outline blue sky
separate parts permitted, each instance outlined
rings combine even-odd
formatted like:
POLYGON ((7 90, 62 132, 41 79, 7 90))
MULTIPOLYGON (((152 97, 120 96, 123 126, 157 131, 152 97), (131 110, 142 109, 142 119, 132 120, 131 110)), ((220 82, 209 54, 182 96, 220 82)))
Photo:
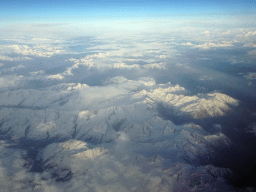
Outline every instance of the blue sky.
POLYGON ((82 1, 58 0, 52 1, 48 0, 44 1, 20 0, 1 1, 0 13, 1 21, 9 23, 36 22, 46 22, 50 23, 61 22, 71 22, 89 19, 115 19, 120 20, 124 19, 151 18, 182 16, 204 16, 217 14, 223 15, 246 14, 255 12, 255 1, 249 0, 227 0, 223 1, 219 0, 212 1, 206 0, 198 0, 194 1, 184 0, 179 2, 175 1, 160 0, 156 1, 149 0, 135 1, 106 0, 90 1, 82 1))
POLYGON ((217 0, 213 1, 205 0, 198 0, 192 1, 190 0, 176 1, 159 0, 155 1, 151 0, 131 1, 109 0, 88 1, 52 0, 39 1, 25 0, 10 0, 1 2, 0 11, 0 33, 5 34, 10 31, 15 32, 19 32, 24 31, 28 34, 42 32, 60 32, 74 34, 86 34, 90 35, 101 34, 106 34, 110 35, 149 32, 168 32, 174 29, 186 27, 205 28, 220 28, 224 29, 243 27, 255 27, 256 9, 256 3, 251 0, 217 0), (55 24, 57 25, 42 25, 40 24, 55 24), (39 24, 31 26, 28 24, 39 24), (65 25, 59 25, 60 23, 65 25))

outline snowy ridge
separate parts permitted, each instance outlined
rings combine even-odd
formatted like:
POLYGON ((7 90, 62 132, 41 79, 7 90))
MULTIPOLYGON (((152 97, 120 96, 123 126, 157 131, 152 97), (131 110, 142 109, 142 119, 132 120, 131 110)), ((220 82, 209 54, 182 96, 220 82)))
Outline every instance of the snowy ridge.
MULTIPOLYGON (((196 168, 186 163, 186 161, 198 162, 197 157, 206 158, 213 152, 212 146, 221 143, 229 144, 228 138, 222 133, 220 128, 213 134, 206 132, 198 125, 193 124, 177 125, 160 117, 157 107, 158 102, 162 102, 166 108, 173 106, 178 113, 189 113, 198 119, 198 114, 207 109, 207 116, 223 115, 231 108, 228 106, 238 106, 238 101, 224 94, 216 93, 194 96, 186 96, 187 92, 184 88, 177 85, 173 86, 169 83, 162 85, 156 85, 152 79, 142 79, 135 81, 120 78, 110 79, 111 85, 107 84, 102 87, 90 87, 84 84, 62 84, 39 90, 29 90, 22 89, 0 93, 0 114, 1 132, 11 137, 13 141, 25 140, 40 141, 49 141, 54 138, 58 138, 44 147, 38 148, 37 160, 42 162, 41 166, 44 171, 40 177, 45 178, 50 182, 61 181, 67 181, 65 185, 69 191, 99 191, 107 189, 114 191, 190 191, 198 189, 213 189, 222 184, 229 189, 222 177, 222 174, 208 173, 209 167, 205 166, 196 168), (188 178, 193 173, 197 179, 193 180, 188 178), (199 178, 200 173, 205 173, 204 178, 199 178), (163 168, 167 162, 168 169, 163 168), (176 168, 179 161, 182 165, 176 168)), ((230 174, 228 170, 213 168, 224 174, 230 174)), ((61 191, 63 186, 55 185, 61 191)))
POLYGON ((154 90, 150 92, 144 90, 140 93, 143 95, 147 95, 148 99, 145 100, 149 105, 153 105, 157 102, 161 102, 167 108, 175 108, 176 115, 185 114, 190 114, 193 118, 198 119, 209 117, 223 116, 233 107, 239 106, 239 101, 233 98, 221 93, 215 92, 217 93, 202 94, 195 96, 186 96, 185 89, 178 86, 174 87, 169 87, 166 89, 159 88, 154 90))
POLYGON ((213 191, 221 186, 222 191, 233 191, 231 187, 225 184, 222 176, 231 175, 230 170, 217 168, 210 165, 198 167, 196 168, 190 165, 182 163, 176 163, 170 168, 163 170, 159 169, 165 159, 157 156, 147 159, 140 155, 133 156, 132 159, 136 159, 136 162, 131 162, 131 158, 126 155, 121 159, 113 154, 108 150, 101 147, 96 147, 92 149, 87 148, 84 142, 72 140, 62 143, 55 143, 48 146, 41 153, 44 162, 44 165, 48 171, 57 174, 59 179, 64 180, 70 177, 69 183, 77 182, 81 183, 75 187, 77 188, 67 186, 69 190, 75 190, 79 191, 86 190, 99 191, 101 190, 136 191, 190 191, 206 189, 213 191), (151 170, 146 172, 136 167, 137 164, 142 164, 151 170), (87 185, 82 185, 82 182, 90 183, 87 185), (128 163, 127 158, 129 158, 130 162, 128 163), (76 146, 81 146, 80 148, 76 146))

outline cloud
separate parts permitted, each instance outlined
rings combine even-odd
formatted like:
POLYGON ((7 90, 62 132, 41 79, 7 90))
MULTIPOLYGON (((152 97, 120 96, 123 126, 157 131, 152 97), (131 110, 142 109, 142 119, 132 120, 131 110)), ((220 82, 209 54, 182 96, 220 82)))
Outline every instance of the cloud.
POLYGON ((14 58, 6 56, 1 56, 0 54, 0 60, 9 61, 20 61, 33 60, 33 58, 27 57, 14 57, 14 58))
POLYGON ((65 78, 65 76, 61 73, 56 74, 52 75, 48 75, 44 70, 41 70, 37 71, 29 72, 29 76, 27 76, 23 79, 28 83, 31 81, 35 81, 33 80, 39 81, 48 82, 56 80, 64 80, 65 78))
MULTIPOLYGON (((80 73, 80 71, 84 71, 92 69, 95 69, 101 71, 115 69, 131 70, 133 69, 137 70, 148 69, 165 69, 165 64, 164 62, 160 62, 156 63, 156 59, 152 58, 152 59, 137 59, 132 58, 132 59, 128 58, 122 59, 121 60, 124 60, 124 62, 116 62, 114 61, 120 60, 119 58, 120 56, 120 52, 114 52, 116 51, 112 52, 100 53, 97 54, 89 55, 83 58, 79 59, 74 59, 72 58, 65 61, 70 61, 74 63, 72 66, 67 68, 63 75, 73 76, 75 71, 75 73, 80 73), (149 64, 137 64, 141 62, 147 63, 149 64)), ((138 57, 137 56, 133 54, 128 54, 133 56, 134 57, 138 57)), ((161 57, 164 58, 168 58, 166 57, 161 57)))
POLYGON ((249 42, 245 43, 243 47, 256 47, 256 44, 252 42, 248 43, 249 42))
POLYGON ((191 70, 189 69, 192 69, 186 64, 177 63, 175 66, 180 67, 187 69, 191 70))
POLYGON ((39 71, 30 72, 29 74, 35 76, 35 75, 39 75, 44 74, 44 71, 43 70, 39 70, 39 71))
POLYGON ((171 57, 172 56, 164 55, 160 55, 156 57, 159 57, 157 58, 163 59, 171 57))
POLYGON ((188 43, 182 43, 179 45, 192 47, 194 48, 198 48, 204 50, 210 49, 213 48, 226 47, 230 47, 235 46, 231 43, 233 42, 220 42, 216 43, 212 42, 206 42, 202 44, 194 44, 190 42, 186 42, 188 43))
POLYGON ((104 53, 98 53, 100 54, 89 55, 81 59, 75 59, 71 58, 71 59, 65 61, 70 61, 76 64, 74 64, 74 65, 68 68, 67 69, 64 73, 64 75, 69 75, 73 76, 73 75, 72 71, 79 68, 80 67, 85 67, 89 69, 95 67, 95 68, 99 68, 99 66, 94 64, 94 60, 96 59, 100 59, 105 58, 109 55, 108 53, 102 54, 104 53))
POLYGON ((207 35, 210 34, 210 31, 206 30, 207 31, 202 32, 207 35))
POLYGON ((77 85, 71 86, 66 89, 68 90, 75 90, 88 88, 89 86, 85 84, 78 83, 77 85))
POLYGON ((231 30, 228 30, 224 32, 221 34, 228 35, 232 33, 231 30))
POLYGON ((251 55, 256 55, 256 50, 253 50, 248 52, 250 56, 251 55))
POLYGON ((230 47, 234 46, 231 42, 215 43, 210 42, 206 42, 206 43, 198 45, 194 45, 194 48, 198 48, 204 50, 206 50, 212 48, 226 47, 230 47))
POLYGON ((13 87, 17 87, 20 86, 21 81, 23 80, 24 76, 6 75, 8 76, 0 77, 0 89, 4 89, 13 87))
POLYGON ((165 65, 162 63, 152 63, 154 64, 149 64, 143 65, 143 68, 148 69, 165 69, 165 65))
POLYGON ((61 80, 65 78, 60 74, 56 74, 54 75, 49 75, 45 77, 46 79, 55 80, 61 80))
MULTIPOLYGON (((57 47, 41 45, 30 47, 27 45, 19 45, 13 44, 15 45, 3 45, 2 44, 1 49, 4 50, 6 51, 4 52, 13 53, 24 55, 28 55, 42 57, 50 57, 55 54, 59 54, 64 52, 64 51, 61 47, 57 47)), ((12 60, 12 58, 2 56, 3 59, 7 59, 12 60)), ((29 57, 25 57, 26 60, 30 60, 29 57)))
POLYGON ((116 63, 110 67, 113 67, 111 68, 118 69, 139 69, 139 65, 138 64, 128 65, 124 64, 126 63, 116 63))
POLYGON ((0 71, 0 75, 2 73, 10 72, 13 72, 23 68, 25 68, 25 66, 23 65, 19 65, 14 67, 9 68, 5 68, 0 71))
POLYGON ((250 31, 246 33, 245 36, 245 37, 252 36, 256 35, 256 31, 250 31))
POLYGON ((182 43, 179 45, 188 46, 193 46, 195 45, 190 42, 186 42, 188 43, 182 43))
POLYGON ((251 80, 256 79, 256 73, 252 73, 250 72, 249 74, 244 76, 246 79, 251 80))

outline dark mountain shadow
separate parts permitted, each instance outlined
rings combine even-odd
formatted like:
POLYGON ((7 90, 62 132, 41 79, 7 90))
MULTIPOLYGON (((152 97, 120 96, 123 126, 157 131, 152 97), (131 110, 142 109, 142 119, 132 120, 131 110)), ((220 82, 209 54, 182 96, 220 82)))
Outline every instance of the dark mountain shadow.
POLYGON ((169 120, 173 122, 176 125, 182 125, 193 121, 193 118, 191 116, 184 114, 178 115, 176 109, 175 111, 174 107, 170 106, 167 108, 162 104, 164 103, 158 102, 156 105, 156 107, 160 117, 161 117, 165 120, 169 120))
POLYGON ((182 157, 184 161, 195 166, 203 165, 207 165, 211 164, 217 167, 232 169, 233 175, 224 175, 227 182, 235 187, 241 188, 250 187, 256 188, 256 134, 250 132, 249 128, 252 123, 256 121, 254 116, 252 116, 256 102, 252 102, 252 100, 247 100, 241 104, 241 106, 233 109, 228 113, 224 116, 219 117, 199 119, 194 119, 188 115, 178 115, 174 108, 166 108, 160 103, 157 104, 157 109, 160 115, 163 119, 172 121, 175 125, 182 125, 193 122, 194 123, 201 126, 204 130, 212 134, 216 133, 216 129, 214 128, 214 124, 220 124, 222 128, 221 127, 221 132, 230 140, 231 144, 227 145, 224 141, 220 141, 216 144, 209 146, 214 152, 209 153, 206 155, 200 155, 195 159, 190 159, 186 157, 182 157))
MULTIPOLYGON (((44 171, 43 162, 44 164, 43 160, 38 158, 38 154, 40 151, 42 149, 48 145, 49 145, 56 142, 63 142, 69 140, 67 139, 60 139, 59 137, 55 137, 43 139, 38 139, 36 140, 32 139, 28 139, 24 137, 20 139, 19 140, 19 141, 14 143, 14 144, 9 147, 10 148, 25 150, 26 150, 27 153, 22 157, 26 160, 27 163, 23 166, 27 168, 29 172, 36 172, 41 173, 44 171)), ((59 178, 59 176, 55 174, 52 174, 52 177, 57 179, 55 180, 58 181, 65 181, 71 179, 71 178, 70 172, 65 178, 59 178)))

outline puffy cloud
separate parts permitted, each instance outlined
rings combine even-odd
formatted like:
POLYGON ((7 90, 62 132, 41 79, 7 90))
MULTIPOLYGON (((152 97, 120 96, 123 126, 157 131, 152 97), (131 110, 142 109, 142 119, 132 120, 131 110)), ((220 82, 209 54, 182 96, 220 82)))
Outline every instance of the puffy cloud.
POLYGON ((11 58, 13 57, 4 56, 0 55, 0 60, 9 61, 20 61, 33 60, 33 58, 27 57, 17 57, 11 58))
POLYGON ((113 67, 111 68, 118 69, 139 69, 139 65, 135 64, 131 65, 127 65, 124 63, 116 63, 110 67, 113 67))
POLYGON ((235 46, 230 42, 215 43, 211 42, 206 42, 206 43, 198 45, 194 45, 194 48, 197 48, 205 50, 212 48, 225 47, 230 47, 235 46))
POLYGON ((60 74, 56 74, 54 75, 49 75, 45 77, 46 79, 55 80, 61 80, 65 78, 60 74))
POLYGON ((190 42, 186 42, 188 43, 182 43, 179 45, 188 46, 193 46, 195 45, 190 42))
POLYGON ((48 75, 44 70, 41 70, 37 71, 29 72, 29 76, 25 76, 24 78, 24 82, 25 80, 27 84, 28 83, 35 80, 37 81, 48 82, 48 83, 55 80, 64 80, 65 78, 65 76, 61 73, 56 74, 52 75, 48 75))
MULTIPOLYGON (((120 55, 118 53, 114 52, 109 52, 105 53, 101 53, 90 55, 87 56, 81 59, 74 59, 72 58, 65 61, 70 61, 74 63, 72 66, 67 68, 63 75, 73 76, 75 71, 78 73, 81 71, 78 69, 86 70, 95 69, 101 71, 115 69, 131 70, 132 69, 140 70, 145 69, 165 69, 165 65, 164 62, 160 62, 156 63, 156 59, 152 58, 153 59, 131 59, 129 58, 121 59, 125 61, 123 62, 114 62, 118 60, 119 60, 120 55), (148 63, 150 64, 137 64, 141 62, 148 63)), ((132 54, 132 57, 134 57, 134 54, 132 54)), ((160 57, 163 58, 168 58, 166 57, 160 57)))
POLYGON ((210 35, 210 31, 209 30, 205 30, 203 33, 208 35, 209 33, 210 35))
POLYGON ((77 85, 71 86, 67 88, 67 90, 71 90, 84 89, 90 87, 86 84, 83 84, 79 83, 77 85))
MULTIPOLYGON (((1 48, 3 50, 6 52, 19 54, 24 55, 31 55, 41 57, 50 57, 55 54, 63 53, 65 51, 60 47, 56 47, 39 45, 39 46, 30 47, 26 45, 17 45, 13 44, 15 45, 2 45, 1 48)), ((7 59, 11 60, 13 59, 12 58, 7 57, 3 56, 2 55, 3 59, 7 59)), ((28 57, 24 57, 26 58, 22 60, 27 60, 31 59, 28 57)), ((19 60, 17 57, 16 60, 19 60)), ((12 60, 15 60, 15 57, 14 59, 12 60)))
POLYGON ((44 71, 43 70, 39 70, 39 71, 30 72, 29 74, 34 76, 37 75, 44 74, 44 71))
POLYGON ((172 56, 164 55, 160 55, 156 57, 159 57, 157 58, 164 59, 172 56))
POLYGON ((194 44, 190 42, 186 42, 188 43, 182 43, 179 45, 192 47, 194 48, 198 48, 204 50, 210 49, 213 48, 226 47, 230 47, 235 46, 231 43, 233 42, 216 42, 218 43, 210 42, 205 42, 202 44, 194 44))

